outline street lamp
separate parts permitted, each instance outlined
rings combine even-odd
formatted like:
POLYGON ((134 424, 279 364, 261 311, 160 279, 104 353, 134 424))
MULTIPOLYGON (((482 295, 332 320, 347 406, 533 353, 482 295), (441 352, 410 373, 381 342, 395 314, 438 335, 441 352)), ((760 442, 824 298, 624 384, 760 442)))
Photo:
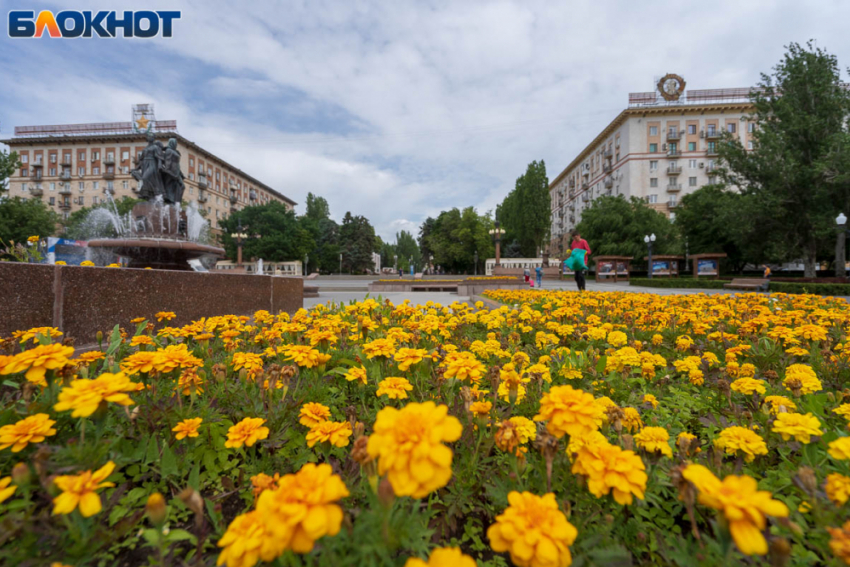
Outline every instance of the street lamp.
POLYGON ((489 234, 493 237, 495 244, 495 266, 498 267, 500 266, 500 245, 501 237, 505 234, 504 230, 500 228, 500 224, 498 220, 494 224, 494 228, 489 230, 489 234))
POLYGON ((303 276, 307 276, 308 274, 308 268, 309 256, 305 252, 303 276))
POLYGON ((847 230, 846 227, 848 218, 844 213, 840 213, 836 218, 836 222, 838 231, 837 237, 835 263, 835 277, 845 277, 846 273, 846 261, 845 246, 847 230))
POLYGON ((342 274, 342 267, 343 257, 343 253, 341 252, 339 256, 340 267, 339 272, 341 276, 342 274))
POLYGON ((656 236, 653 232, 653 234, 645 236, 644 241, 648 247, 648 262, 649 270, 648 277, 652 279, 652 244, 656 241, 656 236))
POLYGON ((248 238, 248 234, 244 232, 244 229, 241 224, 241 217, 238 222, 237 232, 229 234, 231 237, 236 239, 237 247, 237 267, 242 267, 242 253, 243 241, 248 238))
POLYGON ((478 252, 479 251, 475 250, 474 257, 474 273, 476 277, 477 275, 477 270, 478 256, 478 252))

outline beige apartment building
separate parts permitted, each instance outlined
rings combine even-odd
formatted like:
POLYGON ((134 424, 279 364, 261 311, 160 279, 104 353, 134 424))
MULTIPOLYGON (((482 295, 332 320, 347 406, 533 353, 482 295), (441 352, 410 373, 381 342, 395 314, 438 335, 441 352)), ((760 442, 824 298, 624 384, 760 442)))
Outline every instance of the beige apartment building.
POLYGON ((277 200, 291 210, 297 204, 279 192, 177 133, 177 121, 159 121, 147 119, 151 112, 132 122, 16 127, 14 138, 1 140, 20 156, 21 166, 9 179, 9 196, 27 199, 40 199, 66 218, 74 211, 102 203, 110 194, 114 199, 137 196, 138 183, 130 174, 146 144, 145 131, 150 129, 164 145, 171 138, 176 138, 186 185, 183 200, 205 210, 213 233, 220 234, 220 223, 232 212, 248 206, 262 204, 277 200))
POLYGON ((629 104, 550 184, 551 212, 551 233, 550 254, 559 257, 569 246, 569 235, 581 219, 582 212, 598 197, 608 195, 643 198, 654 208, 673 219, 682 196, 717 181, 717 145, 724 131, 739 138, 745 147, 752 149, 752 134, 756 125, 744 118, 752 109, 748 88, 736 89, 685 90, 685 81, 677 75, 667 75, 658 81, 658 91, 629 94, 629 104))

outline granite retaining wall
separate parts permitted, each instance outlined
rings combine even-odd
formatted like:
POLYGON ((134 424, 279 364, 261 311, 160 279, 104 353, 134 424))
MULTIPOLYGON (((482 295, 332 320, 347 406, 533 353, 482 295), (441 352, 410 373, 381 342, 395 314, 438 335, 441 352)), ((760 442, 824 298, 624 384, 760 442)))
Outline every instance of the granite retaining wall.
POLYGON ((303 306, 303 284, 302 279, 270 276, 135 269, 41 265, 2 262, 0 266, 0 336, 8 336, 14 331, 39 326, 56 326, 67 336, 75 338, 77 346, 94 343, 97 331, 109 332, 116 324, 131 330, 130 320, 139 316, 153 321, 156 312, 173 311, 177 317, 168 324, 181 326, 199 318, 225 314, 250 315, 259 310, 267 310, 274 314, 282 311, 293 313, 303 306))

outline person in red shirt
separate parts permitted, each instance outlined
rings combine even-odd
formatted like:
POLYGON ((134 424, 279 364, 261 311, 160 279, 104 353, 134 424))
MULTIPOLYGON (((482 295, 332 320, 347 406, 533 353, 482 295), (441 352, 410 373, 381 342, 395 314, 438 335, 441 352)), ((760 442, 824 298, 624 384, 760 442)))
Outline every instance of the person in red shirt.
MULTIPOLYGON (((586 251, 585 264, 589 266, 589 257, 591 253, 591 250, 586 240, 582 239, 580 234, 578 231, 574 231, 572 235, 571 249, 581 249, 586 251)), ((586 282, 584 272, 584 270, 579 269, 575 271, 575 279, 579 291, 584 291, 586 288, 586 282)))

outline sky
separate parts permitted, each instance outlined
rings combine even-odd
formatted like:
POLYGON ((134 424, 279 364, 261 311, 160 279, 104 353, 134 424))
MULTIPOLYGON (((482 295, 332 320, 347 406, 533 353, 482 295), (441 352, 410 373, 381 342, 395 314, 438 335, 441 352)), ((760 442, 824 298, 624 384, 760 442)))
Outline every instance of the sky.
POLYGON ((12 39, 0 33, 0 137, 10 136, 17 125, 130 121, 132 103, 154 103, 158 120, 175 119, 181 134, 298 202, 302 213, 308 191, 326 198, 336 221, 347 212, 368 217, 383 240, 392 242, 400 229, 417 234, 419 223, 443 210, 473 206, 481 213, 494 210, 532 160, 544 160, 551 180, 627 105, 628 92, 653 91, 655 79, 669 72, 684 76, 689 89, 751 87, 780 60, 788 43, 812 40, 838 57, 843 69, 850 65, 850 3, 842 0, 649 1, 368 1, 233 1, 202 0, 126 2, 122 0, 73 2, 0 0, 4 29, 8 10, 183 10, 170 39, 12 39))

